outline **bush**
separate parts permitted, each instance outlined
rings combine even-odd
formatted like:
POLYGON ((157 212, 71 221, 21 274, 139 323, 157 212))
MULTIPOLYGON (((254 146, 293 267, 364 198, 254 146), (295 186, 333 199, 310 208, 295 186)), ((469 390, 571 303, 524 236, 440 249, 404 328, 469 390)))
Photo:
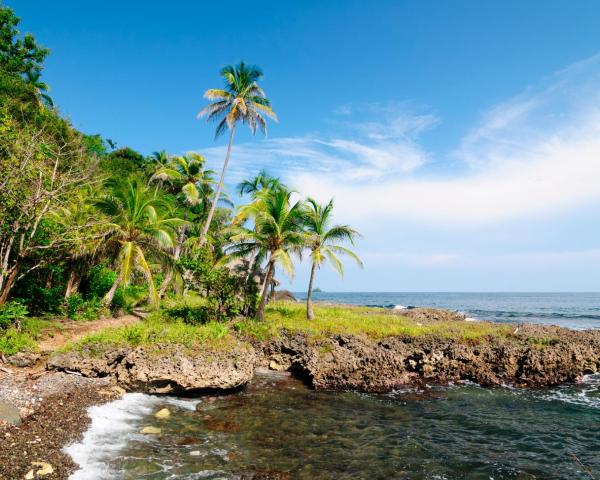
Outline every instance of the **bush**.
POLYGON ((76 320, 94 320, 99 318, 104 308, 100 299, 96 297, 86 300, 78 292, 69 296, 66 300, 64 310, 65 315, 70 318, 76 320))
POLYGON ((91 268, 88 277, 87 298, 102 298, 110 289, 116 279, 117 275, 116 272, 107 267, 105 263, 101 263, 91 268))
POLYGON ((13 327, 19 330, 22 322, 26 319, 28 312, 27 307, 18 301, 9 301, 0 307, 0 329, 6 329, 13 327))

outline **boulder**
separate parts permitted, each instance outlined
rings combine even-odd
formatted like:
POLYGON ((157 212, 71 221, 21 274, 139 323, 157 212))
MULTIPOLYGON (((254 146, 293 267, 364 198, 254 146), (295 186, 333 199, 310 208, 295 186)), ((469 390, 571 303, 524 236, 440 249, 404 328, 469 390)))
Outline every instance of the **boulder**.
POLYGON ((206 390, 228 390, 238 388, 250 381, 254 373, 255 351, 250 344, 242 342, 234 342, 222 348, 213 348, 203 345, 196 348, 191 348, 178 344, 143 346, 130 349, 108 349, 103 352, 101 346, 90 346, 84 350, 55 355, 48 361, 48 368, 62 371, 75 372, 91 377, 112 376, 120 386, 127 390, 151 393, 181 393, 206 390))
POLYGON ((29 367, 33 365, 40 360, 41 356, 38 354, 30 352, 19 352, 7 358, 7 362, 13 366, 21 368, 29 367))
POLYGON ((238 388, 249 382, 253 376, 255 355, 254 350, 250 345, 239 342, 227 349, 200 348, 192 351, 181 345, 167 345, 150 347, 136 347, 118 364, 115 373, 118 383, 128 390, 156 393, 177 393, 204 390, 228 390, 238 388))

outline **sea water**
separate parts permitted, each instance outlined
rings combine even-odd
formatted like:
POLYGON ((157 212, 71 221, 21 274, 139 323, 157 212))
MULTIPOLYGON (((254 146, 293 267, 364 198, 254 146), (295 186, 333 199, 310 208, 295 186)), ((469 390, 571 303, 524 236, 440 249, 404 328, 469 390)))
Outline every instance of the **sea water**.
MULTIPOLYGON (((93 422, 81 441, 65 449, 81 467, 71 478, 75 480, 194 479, 476 479, 600 479, 600 376, 589 376, 580 384, 540 389, 484 388, 471 384, 402 390, 386 395, 370 395, 347 392, 314 391, 287 375, 263 372, 242 392, 220 397, 178 398, 129 393, 119 400, 89 409, 93 422), (145 435, 139 432, 146 426, 160 427, 161 435, 145 435), (168 419, 155 419, 154 412, 167 407, 172 413, 168 419)), ((456 310, 481 320, 555 324, 578 329, 600 327, 600 293, 539 294, 525 293, 316 293, 317 300, 389 307, 431 306, 456 310)))

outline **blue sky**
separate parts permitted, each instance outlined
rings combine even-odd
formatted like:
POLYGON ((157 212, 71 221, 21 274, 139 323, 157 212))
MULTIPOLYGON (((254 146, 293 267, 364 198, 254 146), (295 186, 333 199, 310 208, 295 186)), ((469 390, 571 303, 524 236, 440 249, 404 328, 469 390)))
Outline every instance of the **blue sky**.
MULTIPOLYGON (((219 67, 242 59, 260 65, 266 73, 263 84, 281 121, 271 126, 267 140, 244 133, 237 137, 229 180, 232 184, 264 167, 302 191, 323 200, 335 195, 339 220, 356 226, 365 235, 356 248, 366 263, 364 272, 350 266, 343 281, 327 268, 318 273, 317 285, 326 290, 401 291, 490 291, 597 290, 600 283, 600 84, 600 3, 593 1, 452 1, 350 1, 252 2, 170 2, 60 1, 42 9, 38 1, 8 0, 22 20, 21 26, 52 50, 43 75, 59 108, 82 130, 108 137, 145 153, 163 148, 175 154, 194 149, 205 154, 215 168, 220 167, 225 139, 214 142, 212 126, 195 119, 205 89, 220 86, 219 67)), ((292 288, 300 290, 307 284, 307 265, 299 265, 292 288)))

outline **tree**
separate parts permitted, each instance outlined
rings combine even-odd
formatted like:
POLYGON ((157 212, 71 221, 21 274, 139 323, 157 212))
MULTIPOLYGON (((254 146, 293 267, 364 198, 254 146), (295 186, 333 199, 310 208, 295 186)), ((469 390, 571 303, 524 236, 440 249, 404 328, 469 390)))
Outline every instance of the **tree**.
POLYGON ((362 267, 362 263, 358 256, 351 250, 337 243, 347 241, 353 244, 356 237, 361 234, 347 225, 331 225, 333 206, 333 199, 324 205, 320 205, 314 199, 308 198, 304 219, 304 224, 308 237, 307 244, 311 252, 310 256, 312 263, 307 296, 307 318, 310 320, 314 319, 312 300, 312 293, 315 274, 317 269, 328 260, 338 273, 343 277, 343 266, 337 255, 341 254, 350 256, 362 267))
POLYGON ((245 180, 238 184, 237 189, 240 196, 247 195, 255 196, 258 193, 277 188, 280 184, 279 178, 270 176, 265 170, 261 170, 253 179, 245 180))
POLYGON ((162 182, 168 181, 177 184, 184 198, 185 203, 192 205, 197 205, 201 202, 208 203, 210 198, 206 194, 212 194, 212 185, 215 183, 213 177, 214 171, 204 169, 205 163, 205 157, 196 153, 188 153, 183 156, 171 157, 167 163, 163 165, 157 163, 157 168, 150 180, 162 182))
POLYGON ((33 90, 35 97, 37 102, 40 107, 45 106, 53 107, 54 106, 52 98, 46 93, 50 90, 48 85, 40 80, 41 74, 39 71, 27 71, 26 74, 26 81, 33 90))
POLYGON ((241 61, 237 66, 230 65, 223 68, 220 73, 225 81, 225 89, 210 89, 205 92, 204 97, 213 102, 200 111, 198 117, 206 116, 207 121, 219 121, 214 138, 221 136, 228 128, 230 132, 227 150, 220 178, 215 195, 201 234, 201 243, 204 243, 223 187, 225 175, 230 158, 235 130, 239 121, 248 125, 254 135, 259 128, 266 135, 267 125, 266 117, 278 120, 265 93, 257 82, 263 75, 261 70, 255 66, 250 66, 241 61))
POLYGON ((38 73, 43 69, 42 64, 49 52, 49 50, 38 45, 31 34, 25 34, 21 39, 19 30, 17 29, 20 19, 16 17, 12 9, 0 5, 0 70, 8 74, 17 75, 32 73, 38 73))
POLYGON ((30 123, 23 123, 5 110, 0 110, 0 306, 6 301, 14 283, 30 272, 43 266, 49 259, 49 255, 38 255, 43 251, 51 251, 65 244, 70 232, 43 228, 51 212, 67 202, 74 192, 92 183, 95 170, 95 166, 83 143, 81 135, 71 129, 69 125, 50 111, 43 114, 42 118, 30 123))
POLYGON ((257 313, 257 318, 263 321, 268 295, 268 287, 274 277, 276 266, 279 265, 292 277, 295 268, 289 254, 300 254, 306 242, 306 236, 303 230, 303 221, 304 209, 301 201, 290 203, 291 192, 284 188, 262 192, 257 200, 251 204, 251 216, 254 222, 254 228, 233 227, 231 239, 232 244, 228 251, 235 257, 246 257, 254 255, 258 262, 265 258, 267 262, 265 278, 260 294, 260 301, 257 313))
POLYGON ((109 306, 119 285, 127 285, 135 271, 142 272, 148 285, 150 303, 156 306, 159 300, 154 284, 149 259, 153 259, 163 266, 171 267, 172 261, 168 249, 174 247, 174 229, 183 225, 184 221, 178 218, 165 218, 164 213, 166 206, 160 199, 155 199, 149 189, 134 178, 129 180, 125 185, 117 185, 113 193, 104 195, 93 203, 97 209, 108 217, 108 232, 105 238, 105 249, 113 254, 118 274, 111 288, 104 297, 104 303, 109 306))

